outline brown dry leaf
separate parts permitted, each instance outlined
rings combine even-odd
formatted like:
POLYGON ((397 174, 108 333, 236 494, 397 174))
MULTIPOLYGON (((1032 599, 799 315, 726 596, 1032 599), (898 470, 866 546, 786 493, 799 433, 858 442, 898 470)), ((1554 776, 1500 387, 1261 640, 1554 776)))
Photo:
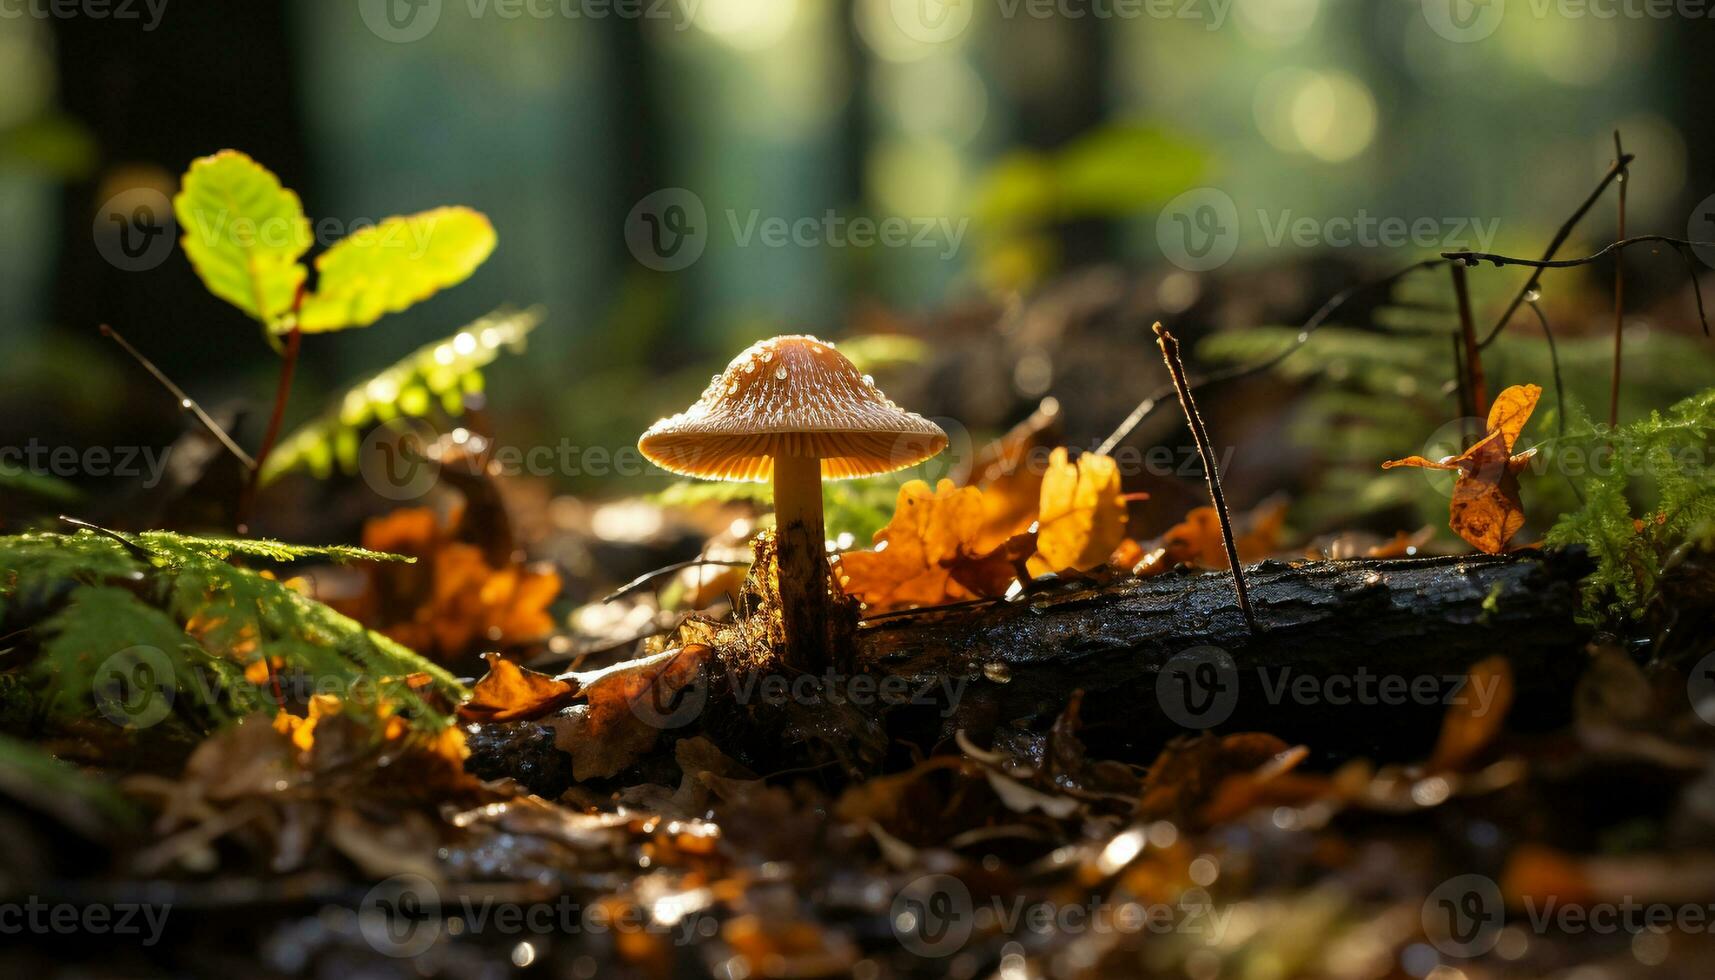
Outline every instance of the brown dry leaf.
POLYGON ((1524 907, 1526 903, 1552 903, 1582 905, 1595 899, 1596 894, 1587 876, 1576 859, 1544 844, 1526 842, 1515 848, 1508 858, 1501 877, 1500 888, 1507 903, 1514 908, 1524 907))
MULTIPOLYGON (((1160 574, 1181 564, 1213 570, 1227 570, 1230 566, 1217 512, 1212 506, 1194 508, 1182 522, 1171 528, 1134 568, 1135 575, 1144 576, 1160 574)), ((1241 562, 1259 561, 1278 552, 1287 506, 1282 500, 1263 506, 1236 521, 1235 544, 1241 562)))
POLYGON ((1498 738, 1513 700, 1514 686, 1511 668, 1505 657, 1493 656, 1472 665, 1467 672, 1466 681, 1445 718, 1436 747, 1426 768, 1431 772, 1465 771, 1498 738))
POLYGON ((1214 826, 1234 820, 1257 808, 1283 806, 1300 807, 1336 796, 1336 787, 1327 776, 1298 773, 1295 768, 1309 755, 1309 750, 1301 745, 1287 750, 1251 772, 1230 776, 1220 783, 1199 815, 1205 825, 1214 826))
POLYGON ((474 685, 470 699, 458 708, 458 713, 463 719, 484 723, 501 722, 542 717, 570 703, 578 693, 577 684, 524 668, 493 653, 483 655, 489 666, 488 673, 474 685))
MULTIPOLYGON (((614 776, 652 748, 663 729, 689 724, 701 705, 674 701, 701 676, 713 649, 703 644, 688 645, 576 677, 588 703, 576 705, 548 722, 555 731, 555 746, 572 757, 574 777, 579 781, 614 776)), ((690 691, 686 697, 697 697, 700 692, 690 691)))
POLYGON ((933 492, 924 481, 911 481, 900 488, 893 519, 875 535, 876 549, 866 552, 849 552, 839 557, 839 574, 844 591, 864 602, 871 612, 941 604, 1004 594, 1016 576, 1014 559, 1035 549, 1031 535, 1019 535, 992 549, 978 549, 985 518, 982 491, 972 487, 960 488, 944 479, 933 492))
POLYGON ((417 652, 443 659, 459 658, 478 644, 508 647, 535 642, 552 632, 555 624, 547 609, 560 592, 562 582, 556 571, 517 565, 495 568, 480 547, 455 539, 463 516, 459 512, 443 523, 431 508, 404 508, 367 522, 362 538, 366 548, 420 558, 415 566, 391 563, 366 565, 369 587, 359 598, 329 603, 417 652))
POLYGON ((1294 750, 1285 741, 1265 733, 1238 733, 1224 736, 1207 735, 1174 741, 1164 748, 1149 769, 1137 813, 1142 819, 1170 819, 1182 824, 1193 824, 1229 777, 1251 774, 1272 764, 1294 750))
POLYGON ((1498 395, 1487 419, 1488 434, 1459 456, 1432 461, 1418 455, 1382 463, 1384 469, 1405 466, 1456 471, 1457 475, 1450 505, 1449 526, 1465 540, 1487 554, 1503 553, 1509 540, 1524 526, 1524 516, 1519 494, 1518 475, 1535 450, 1514 456, 1512 451, 1518 436, 1534 410, 1543 390, 1538 385, 1511 385, 1498 395))
POLYGON ((1036 574, 1073 569, 1084 571, 1104 564, 1123 540, 1127 513, 1117 461, 1110 457, 1086 452, 1072 463, 1065 448, 1054 449, 1041 485, 1037 539, 1037 555, 1030 560, 1030 570, 1036 574))
POLYGON ((1397 531, 1392 538, 1382 543, 1369 547, 1366 551, 1366 557, 1381 559, 1403 558, 1411 555, 1426 545, 1432 538, 1432 527, 1426 526, 1416 532, 1397 531))

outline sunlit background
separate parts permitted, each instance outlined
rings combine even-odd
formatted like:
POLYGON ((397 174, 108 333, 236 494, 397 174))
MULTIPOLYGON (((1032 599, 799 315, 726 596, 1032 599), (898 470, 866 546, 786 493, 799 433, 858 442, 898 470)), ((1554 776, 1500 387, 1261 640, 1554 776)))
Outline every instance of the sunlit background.
MULTIPOLYGON (((503 359, 490 374, 491 407, 516 439, 626 446, 653 416, 682 406, 723 359, 756 337, 794 329, 836 335, 907 329, 935 343, 937 324, 966 312, 980 324, 1082 269, 1107 265, 1148 284, 1158 314, 1185 310, 1215 287, 1243 296, 1265 274, 1304 268, 1303 287, 1249 311, 1266 322, 1293 323, 1333 289, 1437 249, 1279 239, 1281 221, 1370 216, 1495 221, 1495 250, 1534 254, 1613 160, 1615 128, 1638 158, 1629 183, 1629 228, 1685 236, 1692 205, 1715 189, 1715 150, 1702 99, 1713 81, 1708 20, 1593 14, 1619 5, 1485 4, 1438 0, 1188 0, 1135 4, 998 0, 644 0, 636 17, 601 3, 429 0, 432 29, 406 40, 365 0, 267 0, 221 5, 169 0, 155 24, 139 2, 137 20, 35 17, 26 3, 7 5, 0 28, 0 436, 168 441, 181 425, 174 406, 95 330, 111 322, 209 406, 262 413, 278 361, 248 319, 204 292, 179 252, 147 271, 116 269, 94 245, 103 202, 135 186, 171 192, 190 159, 226 146, 248 151, 301 193, 311 218, 370 219, 458 202, 487 212, 500 232, 497 254, 469 283, 374 327, 309 342, 292 418, 309 416, 339 389, 505 302, 547 310, 525 357, 503 359), (670 187, 691 193, 707 211, 705 250, 689 267, 659 272, 628 248, 626 221, 639 201, 670 187), (1196 188, 1216 188, 1237 210, 1237 254, 1215 270, 1185 271, 1162 246, 1163 205, 1196 188), (743 234, 749 220, 822 221, 828 215, 958 231, 918 245, 771 244, 743 234)), ((1056 365, 1024 356, 991 381, 1007 393, 972 419, 977 431, 1013 422, 1039 395, 1069 393, 1056 365)), ((1121 375, 1086 421, 1098 437, 1157 377, 1128 390, 1121 375)), ((1639 276, 1640 304, 1684 288, 1683 269, 1668 255, 1639 276)), ((1607 204, 1593 213, 1576 242, 1588 244, 1615 230, 1607 204)))

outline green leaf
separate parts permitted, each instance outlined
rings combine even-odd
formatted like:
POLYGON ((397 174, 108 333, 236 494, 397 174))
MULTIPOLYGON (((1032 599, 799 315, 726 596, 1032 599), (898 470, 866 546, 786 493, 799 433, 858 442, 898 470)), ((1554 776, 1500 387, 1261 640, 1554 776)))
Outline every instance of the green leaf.
POLYGON ((299 261, 311 244, 311 230, 296 193, 282 186, 275 175, 244 154, 232 149, 193 161, 174 200, 175 215, 183 232, 182 244, 191 263, 209 290, 274 331, 282 329, 308 271, 299 261))
POLYGON ((465 207, 442 207, 410 216, 389 218, 337 242, 316 260, 318 279, 315 292, 304 300, 297 323, 304 332, 320 332, 370 325, 386 313, 398 312, 468 278, 491 254, 497 241, 494 230, 486 215, 465 207))

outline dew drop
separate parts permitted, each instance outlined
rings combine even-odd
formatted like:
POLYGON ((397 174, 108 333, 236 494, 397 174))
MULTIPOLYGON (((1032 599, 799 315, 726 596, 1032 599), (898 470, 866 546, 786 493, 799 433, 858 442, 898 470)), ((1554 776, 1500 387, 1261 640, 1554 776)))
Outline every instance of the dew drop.
POLYGON ((1525 301, 1533 303, 1539 302, 1542 297, 1541 289, 1532 288, 1525 293, 1525 301))
POLYGON ((778 380, 785 380, 787 377, 787 371, 784 364, 776 369, 773 376, 778 380))

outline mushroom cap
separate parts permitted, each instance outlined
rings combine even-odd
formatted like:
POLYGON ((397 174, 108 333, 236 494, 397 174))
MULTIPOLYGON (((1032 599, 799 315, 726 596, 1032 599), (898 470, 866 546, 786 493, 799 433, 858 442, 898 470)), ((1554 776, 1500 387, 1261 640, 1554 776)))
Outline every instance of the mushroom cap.
POLYGON ((811 455, 820 458, 823 480, 845 479, 895 471, 933 457, 948 445, 946 433, 931 421, 899 408, 834 347, 813 337, 796 335, 760 341, 736 356, 689 410, 654 423, 638 441, 644 457, 669 472, 713 480, 767 482, 773 477, 774 457, 811 455))

